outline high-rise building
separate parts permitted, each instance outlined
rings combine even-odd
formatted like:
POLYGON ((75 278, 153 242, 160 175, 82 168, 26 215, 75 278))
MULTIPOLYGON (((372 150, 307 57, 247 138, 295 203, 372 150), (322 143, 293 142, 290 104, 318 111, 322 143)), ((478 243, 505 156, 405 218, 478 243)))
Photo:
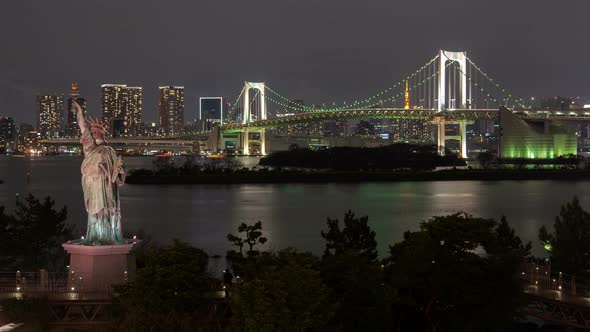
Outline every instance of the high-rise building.
POLYGON ((0 152, 4 152, 8 153, 13 152, 16 148, 16 129, 14 119, 10 117, 0 117, 0 152))
POLYGON ((103 84, 101 86, 102 94, 101 99, 102 117, 107 133, 109 136, 113 135, 113 120, 123 118, 127 91, 126 89, 126 85, 120 84, 103 84))
POLYGON ((76 114, 72 113, 72 100, 76 100, 76 101, 81 107, 84 117, 87 113, 87 100, 85 97, 81 97, 79 93, 79 87, 78 83, 73 83, 71 86, 70 96, 67 100, 66 122, 65 127, 64 133, 65 137, 80 137, 80 131, 78 123, 76 114))
POLYGON ((38 133, 32 125, 25 123, 21 123, 19 127, 18 136, 18 140, 17 147, 19 151, 29 151, 37 148, 36 144, 38 137, 38 133))
POLYGON ((136 136, 141 135, 142 129, 142 97, 142 87, 127 87, 127 96, 124 119, 125 135, 128 136, 136 136))
POLYGON ((63 94, 49 94, 47 95, 41 95, 37 96, 37 106, 38 116, 37 129, 43 138, 52 138, 59 137, 62 117, 63 111, 64 109, 63 94))
POLYGON ((199 97, 199 120, 204 124, 205 130, 210 130, 214 124, 223 124, 223 115, 224 110, 223 105, 223 97, 199 97))
POLYGON ((142 114, 142 87, 128 87, 123 84, 104 84, 101 86, 102 92, 101 104, 102 106, 102 119, 109 135, 114 136, 128 136, 139 135, 141 130, 142 114), (115 132, 115 124, 117 128, 115 132))
POLYGON ((182 133, 184 128, 184 86, 159 86, 159 116, 160 128, 167 134, 172 135, 182 133))

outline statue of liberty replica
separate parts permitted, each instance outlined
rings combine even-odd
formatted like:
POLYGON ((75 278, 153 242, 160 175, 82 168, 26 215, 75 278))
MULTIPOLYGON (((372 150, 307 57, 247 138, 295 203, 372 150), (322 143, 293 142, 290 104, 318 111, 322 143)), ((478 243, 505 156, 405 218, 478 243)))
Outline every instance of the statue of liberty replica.
POLYGON ((80 141, 83 147, 84 157, 81 168, 84 199, 86 210, 88 214, 87 232, 82 244, 89 245, 109 245, 125 243, 121 229, 121 216, 119 194, 119 187, 123 185, 125 180, 125 172, 121 158, 117 156, 115 150, 106 144, 106 130, 97 119, 85 118, 80 106, 75 99, 72 99, 72 110, 75 114, 81 133, 80 141))

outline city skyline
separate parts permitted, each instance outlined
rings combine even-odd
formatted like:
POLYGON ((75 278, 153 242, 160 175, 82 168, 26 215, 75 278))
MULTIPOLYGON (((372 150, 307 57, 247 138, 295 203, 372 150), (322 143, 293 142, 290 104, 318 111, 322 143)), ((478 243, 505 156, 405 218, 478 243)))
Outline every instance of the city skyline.
POLYGON ((148 120, 155 120, 158 95, 155 87, 165 84, 183 85, 187 88, 185 116, 197 111, 199 96, 218 95, 230 98, 237 96, 244 80, 266 82, 288 93, 288 97, 302 99, 311 104, 361 98, 389 85, 395 79, 404 75, 428 58, 436 49, 463 50, 514 93, 521 96, 587 95, 587 80, 590 70, 584 63, 590 52, 590 46, 584 44, 584 15, 590 8, 588 2, 571 2, 560 9, 566 14, 556 19, 551 1, 519 2, 497 1, 492 4, 480 4, 459 0, 442 3, 434 2, 393 4, 382 1, 366 4, 348 1, 304 2, 277 4, 264 1, 254 4, 230 3, 234 10, 226 11, 222 3, 200 4, 174 0, 167 5, 174 9, 163 15, 157 6, 142 6, 142 16, 118 8, 129 5, 108 1, 82 5, 87 23, 71 22, 68 14, 83 4, 61 0, 48 4, 29 1, 1 4, 0 28, 20 27, 17 32, 1 36, 4 45, 10 45, 0 57, 3 77, 0 81, 0 114, 13 117, 19 122, 33 123, 34 95, 58 91, 65 92, 71 82, 79 81, 87 96, 90 116, 101 116, 98 110, 100 91, 97 87, 105 81, 145 87, 144 112, 148 120), (246 17, 253 30, 264 31, 256 36, 241 37, 241 28, 246 17), (190 14, 204 11, 210 13, 195 21, 190 14), (535 29, 523 28, 522 23, 540 22, 535 29), (55 52, 40 52, 40 48, 49 43, 55 52), (109 17, 109 23, 95 29, 104 17, 109 17), (464 13, 459 23, 456 12, 460 7, 464 13), (420 25, 404 29, 416 20, 420 20, 420 25), (119 34, 123 37, 116 40, 105 37, 119 34), (175 61, 161 62, 171 55, 175 61), (103 50, 96 45, 109 45, 103 50), (118 29, 123 24, 130 29, 118 29), (557 51, 551 45, 561 45, 557 51))

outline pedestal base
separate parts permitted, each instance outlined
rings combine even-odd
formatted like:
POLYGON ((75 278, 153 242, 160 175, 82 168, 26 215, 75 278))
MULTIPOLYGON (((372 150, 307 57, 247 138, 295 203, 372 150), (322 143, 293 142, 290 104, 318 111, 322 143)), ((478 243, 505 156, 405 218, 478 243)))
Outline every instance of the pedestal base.
POLYGON ((134 278, 136 267, 135 256, 132 251, 135 243, 116 245, 91 246, 78 244, 74 242, 69 242, 62 245, 65 250, 70 254, 70 266, 69 264, 70 275, 68 279, 68 286, 72 291, 79 292, 91 292, 108 290, 114 285, 123 284, 134 278))

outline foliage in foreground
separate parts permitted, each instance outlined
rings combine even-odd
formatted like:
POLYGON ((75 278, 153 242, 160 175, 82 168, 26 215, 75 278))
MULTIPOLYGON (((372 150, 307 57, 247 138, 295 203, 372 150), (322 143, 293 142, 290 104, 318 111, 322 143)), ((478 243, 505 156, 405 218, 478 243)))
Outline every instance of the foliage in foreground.
POLYGON ((590 213, 586 212, 581 206, 578 198, 574 197, 572 201, 561 206, 560 215, 556 217, 552 233, 543 225, 539 231, 539 238, 550 255, 554 268, 569 274, 574 274, 587 273, 590 268, 590 213))
MULTIPOLYGON (((236 254, 239 258, 233 268, 239 267, 240 282, 230 287, 231 329, 245 331, 300 331, 304 330, 351 331, 365 330, 376 331, 504 331, 521 329, 517 322, 525 303, 521 292, 520 269, 525 257, 530 256, 531 244, 525 243, 517 236, 504 217, 499 221, 475 217, 463 212, 444 216, 435 216, 421 223, 419 230, 405 233, 402 241, 390 246, 388 255, 381 262, 378 257, 375 233, 370 226, 368 216, 357 217, 349 210, 342 220, 327 218, 327 229, 320 232, 326 243, 323 258, 289 249, 274 252, 256 251, 256 246, 264 242, 261 223, 240 226, 238 235, 227 237, 234 246, 248 248, 236 254)), ((118 326, 122 329, 149 331, 189 331, 203 323, 198 309, 212 300, 206 298, 210 279, 206 271, 206 255, 199 250, 177 241, 171 246, 146 253, 146 263, 135 282, 121 289, 120 303, 125 313, 118 326)), ((564 206, 556 222, 555 232, 545 234, 553 246, 561 246, 560 241, 580 230, 578 241, 584 238, 588 215, 575 200, 564 206)), ((576 253, 576 262, 587 263, 588 259, 581 246, 576 253)), ((569 261, 557 263, 560 256, 555 255, 555 264, 565 264, 569 261)))
POLYGON ((154 248, 146 254, 145 266, 137 271, 136 279, 132 282, 117 288, 116 303, 122 314, 117 325, 119 330, 148 331, 189 331, 197 318, 194 314, 207 301, 203 298, 211 288, 212 279, 208 272, 208 257, 206 253, 185 243, 175 239, 171 245, 159 248, 154 248))
POLYGON ((244 270, 251 272, 243 276, 244 282, 237 287, 231 299, 234 327, 239 330, 246 331, 296 331, 321 330, 328 322, 333 313, 333 306, 329 300, 328 290, 323 284, 318 270, 319 262, 318 258, 308 253, 299 253, 293 250, 288 249, 273 253, 264 253, 258 256, 246 258, 244 270))
POLYGON ((6 214, 4 207, 0 205, 0 262, 5 267, 11 270, 35 270, 41 268, 52 270, 60 270, 66 266, 66 255, 60 244, 72 239, 73 227, 66 224, 67 210, 65 206, 58 210, 55 206, 55 201, 48 197, 41 201, 30 193, 26 198, 17 200, 16 207, 13 215, 6 214))
POLYGON ((498 225, 494 220, 473 217, 465 213, 457 213, 452 215, 434 217, 421 224, 419 232, 405 232, 403 241, 390 247, 390 254, 386 268, 388 283, 399 292, 400 301, 397 306, 403 321, 400 325, 415 328, 415 322, 424 322, 423 329, 448 331, 461 330, 475 330, 502 331, 508 329, 517 313, 521 303, 520 282, 518 278, 518 270, 523 259, 521 248, 526 246, 511 232, 505 233, 502 224, 498 225), (500 244, 513 243, 511 248, 506 248, 501 253, 495 250, 500 244))
POLYGON ((522 305, 520 283, 518 272, 524 256, 529 254, 530 244, 523 244, 504 218, 499 224, 491 219, 477 218, 464 213, 435 217, 422 223, 419 231, 405 233, 403 241, 390 247, 390 254, 382 263, 377 260, 375 234, 369 226, 367 217, 356 218, 350 210, 345 216, 342 228, 338 219, 327 219, 328 230, 321 233, 327 242, 325 254, 321 260, 309 254, 301 254, 291 250, 246 257, 240 264, 243 282, 236 286, 232 300, 234 326, 247 331, 262 331, 329 330, 340 331, 381 330, 386 331, 427 330, 450 331, 467 329, 493 331, 503 331, 511 329, 522 305))

